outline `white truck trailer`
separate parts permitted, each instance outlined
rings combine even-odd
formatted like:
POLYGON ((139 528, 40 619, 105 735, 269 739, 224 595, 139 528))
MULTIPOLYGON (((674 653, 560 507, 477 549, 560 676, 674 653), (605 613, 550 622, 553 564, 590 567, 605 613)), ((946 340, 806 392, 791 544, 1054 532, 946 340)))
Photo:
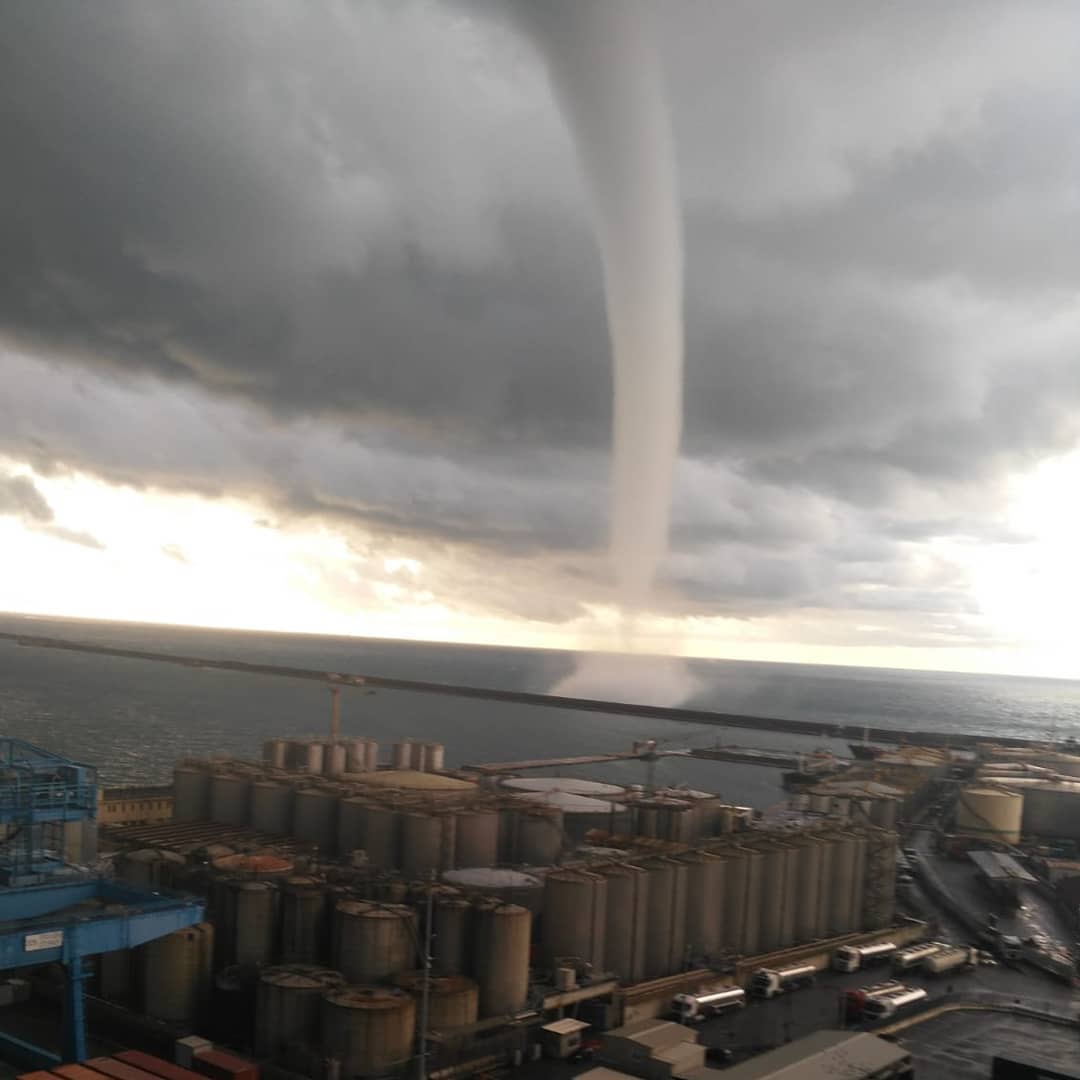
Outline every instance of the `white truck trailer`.
POLYGON ((746 992, 740 987, 723 987, 694 994, 682 993, 675 995, 671 1004, 671 1013, 682 1023, 700 1023, 708 1018, 731 1010, 746 1007, 746 992))
POLYGON ((960 946, 951 946, 930 956, 923 961, 921 967, 924 974, 931 977, 939 977, 948 973, 959 973, 974 967, 978 964, 979 951, 976 947, 960 946))
POLYGON ((893 956, 893 966, 896 971, 904 971, 918 967, 928 958, 950 947, 947 943, 939 942, 925 942, 897 951, 893 956))
POLYGON ((906 1011, 919 1002, 924 1001, 928 996, 926 989, 906 986, 901 986, 896 989, 884 992, 868 999, 863 1006, 863 1017, 867 1020, 873 1022, 894 1018, 898 1013, 906 1011))
POLYGON ((753 996, 769 999, 812 982, 817 974, 817 968, 811 964, 803 964, 779 969, 761 968, 753 973, 750 983, 750 991, 753 996))
POLYGON ((881 963, 889 960, 897 950, 895 942, 879 942, 874 944, 864 945, 848 945, 839 947, 832 957, 832 966, 834 970, 845 972, 854 972, 875 963, 881 963))

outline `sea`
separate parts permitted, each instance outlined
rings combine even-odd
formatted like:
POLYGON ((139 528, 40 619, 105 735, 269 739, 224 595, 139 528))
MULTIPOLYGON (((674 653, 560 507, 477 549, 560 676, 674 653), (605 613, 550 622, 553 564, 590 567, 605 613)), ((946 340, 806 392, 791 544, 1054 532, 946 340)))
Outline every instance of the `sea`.
MULTIPOLYGON (((319 683, 0 643, 0 734, 25 739, 96 768, 104 786, 168 782, 173 765, 184 757, 223 753, 249 758, 259 756, 265 738, 326 733, 329 722, 329 692, 319 683)), ((669 703, 742 714, 1045 739, 1080 735, 1080 681, 1008 676, 721 660, 687 660, 689 696, 669 703)), ((384 744, 406 737, 445 744, 447 765, 581 755, 628 749, 635 740, 654 737, 665 751, 723 745, 846 752, 845 744, 832 739, 398 691, 347 689, 341 695, 342 734, 371 736, 384 744)), ((202 629, 0 614, 0 630, 134 649, 542 693, 547 693, 575 674, 582 660, 574 652, 308 635, 202 629)), ((783 798, 779 769, 667 756, 655 763, 654 782, 714 791, 733 802, 764 809, 783 798)), ((638 701, 650 657, 607 658, 609 683, 593 696, 638 701)), ((550 770, 554 773, 630 784, 647 782, 645 763, 624 761, 550 770)), ((658 680, 670 676, 670 661, 657 661, 658 680)))

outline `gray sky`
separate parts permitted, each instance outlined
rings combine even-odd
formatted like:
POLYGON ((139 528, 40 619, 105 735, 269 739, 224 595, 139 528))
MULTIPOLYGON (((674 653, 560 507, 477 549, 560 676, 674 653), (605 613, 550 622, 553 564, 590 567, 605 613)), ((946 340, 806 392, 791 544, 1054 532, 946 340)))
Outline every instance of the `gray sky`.
MULTIPOLYGON (((611 596, 605 562, 611 376, 599 263, 572 150, 538 57, 505 3, 409 1, 321 3, 7 0, 0 51, 0 456, 0 512, 46 541, 108 556, 92 520, 59 521, 41 479, 76 472, 138 490, 249 498, 273 529, 323 522, 359 547, 423 561, 440 602, 480 616, 566 625, 611 596)), ((1077 215, 1080 210, 1080 17, 1073 3, 670 1, 652 12, 676 137, 686 236, 686 416, 674 511, 674 543, 655 602, 658 614, 689 626, 718 616, 778 627, 812 645, 936 648, 1009 647, 1013 631, 988 620, 965 553, 1018 549, 1046 539, 1006 512, 1015 478, 1075 446, 1080 402, 1077 215)), ((183 550, 162 552, 183 573, 183 550)))

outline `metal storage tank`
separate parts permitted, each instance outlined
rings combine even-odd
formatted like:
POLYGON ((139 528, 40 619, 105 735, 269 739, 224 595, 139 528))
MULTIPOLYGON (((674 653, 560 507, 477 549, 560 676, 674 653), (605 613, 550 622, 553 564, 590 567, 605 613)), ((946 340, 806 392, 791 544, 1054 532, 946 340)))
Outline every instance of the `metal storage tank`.
POLYGON ((679 843, 689 843, 698 836, 698 819, 696 809, 691 802, 667 799, 659 809, 659 826, 662 838, 679 843))
POLYGON ((346 772, 351 773, 360 773, 367 770, 366 755, 366 739, 360 738, 352 738, 346 742, 346 772))
POLYGON ((988 840, 1017 845, 1020 840, 1025 796, 1016 791, 990 786, 971 786, 961 789, 956 806, 956 831, 988 840))
POLYGON ((563 816, 561 810, 538 807, 518 810, 511 818, 515 831, 513 857, 519 863, 538 866, 552 865, 558 862, 562 851, 564 831, 563 816))
POLYGON ((397 868, 400 864, 401 814, 392 808, 370 804, 362 814, 363 828, 362 833, 363 849, 367 853, 369 864, 376 867, 391 869, 397 868))
POLYGON ((433 906, 433 944, 434 970, 441 975, 456 975, 464 973, 468 965, 472 907, 471 903, 463 897, 439 897, 433 906))
POLYGON ((833 846, 832 872, 830 909, 828 913, 828 931, 833 935, 851 933, 855 928, 853 902, 855 885, 856 861, 856 842, 853 836, 846 834, 841 834, 836 836, 833 846))
POLYGON ((476 905, 474 917, 474 971, 479 987, 479 1010, 482 1017, 511 1015, 522 1010, 527 1002, 531 931, 531 913, 523 907, 492 901, 482 901, 476 905))
POLYGON ((633 804, 634 830, 635 835, 647 838, 660 838, 661 834, 660 819, 660 808, 656 800, 643 800, 633 804))
POLYGON ((340 1062, 340 1080, 381 1076, 403 1069, 411 1059, 416 1025, 416 1004, 411 995, 395 987, 348 986, 326 993, 321 1010, 321 1048, 323 1056, 340 1062))
POLYGON ((496 865, 498 861, 498 849, 500 817, 498 811, 491 810, 463 811, 457 814, 455 866, 460 867, 488 867, 496 865))
POLYGON ((789 947, 796 942, 795 926, 797 909, 802 905, 802 899, 798 891, 798 874, 800 854, 800 844, 795 842, 785 844, 786 873, 785 878, 785 895, 780 930, 782 947, 789 947))
POLYGON ((1022 832, 1027 835, 1051 838, 1080 839, 1080 782, 1070 781, 1053 781, 1024 777, 1010 778, 1007 783, 1008 789, 1021 793, 1024 797, 1022 832))
POLYGON ((220 856, 212 860, 212 868, 218 873, 227 875, 231 878, 244 878, 250 880, 278 880, 286 878, 292 873, 294 866, 292 861, 271 853, 232 853, 227 855, 220 856))
POLYGON ((234 940, 235 944, 234 958, 237 964, 265 965, 274 959, 276 940, 277 891, 274 885, 265 881, 240 881, 231 883, 233 887, 235 908, 234 940))
POLYGON ((685 865, 669 859, 657 859, 641 864, 649 871, 648 902, 648 922, 649 930, 646 946, 646 976, 650 978, 666 976, 682 969, 686 942, 686 901, 687 869, 685 865))
POLYGON ((286 768, 290 771, 306 771, 308 762, 308 747, 310 739, 288 739, 286 749, 286 768))
POLYGON ((324 775, 335 777, 340 776, 346 771, 347 761, 347 748, 344 742, 327 743, 324 748, 323 771, 324 775))
POLYGON ((288 964, 317 964, 326 954, 329 935, 329 906, 325 885, 318 878, 307 876, 295 876, 285 879, 280 888, 281 936, 280 960, 288 964))
POLYGON ((222 772, 211 774, 210 783, 210 816, 213 821, 237 825, 247 825, 250 819, 251 779, 250 775, 222 772))
POLYGON ((327 991, 342 987, 345 983, 344 977, 338 972, 322 967, 303 964, 289 964, 265 969, 259 977, 255 1018, 254 1047, 257 1056, 282 1062, 289 1046, 314 1046, 318 1042, 322 1000, 327 991))
POLYGON ((295 791, 293 806, 293 817, 291 834, 299 840, 317 847, 322 854, 334 854, 337 837, 337 816, 339 796, 335 791, 319 788, 302 788, 295 791))
POLYGON ((272 738, 264 741, 263 748, 263 759, 270 767, 283 770, 287 768, 288 758, 288 740, 284 738, 272 738))
POLYGON ((771 844, 762 851, 762 895, 760 933, 755 952, 770 952, 781 948, 782 926, 784 915, 784 906, 787 900, 787 866, 786 849, 781 846, 771 844))
POLYGON ((272 781, 256 781, 251 786, 251 826, 259 832, 284 836, 288 835, 291 827, 293 791, 289 785, 272 781))
POLYGON ((338 902, 335 916, 337 952, 336 966, 351 983, 373 983, 383 981, 398 973, 414 968, 417 944, 414 913, 410 908, 400 905, 378 905, 364 901, 346 901, 338 902))
POLYGON ((254 1019, 256 999, 257 969, 250 965, 231 965, 216 973, 213 980, 212 1005, 209 1016, 206 1021, 206 1033, 209 1038, 245 1048, 250 1046, 254 1030, 254 1019))
POLYGON ((407 877, 424 878, 443 867, 453 865, 455 818, 453 814, 414 812, 400 814, 400 841, 399 864, 402 874, 407 877))
POLYGON ((325 756, 325 748, 321 741, 311 740, 305 744, 304 764, 303 769, 310 774, 320 775, 324 772, 325 756))
POLYGON ((393 744, 392 749, 392 765, 394 770, 408 770, 412 768, 412 763, 413 745, 411 740, 406 739, 393 744))
POLYGON ((743 947, 745 922, 748 852, 744 849, 732 846, 715 850, 725 859, 724 876, 724 888, 722 932, 722 948, 738 953, 746 952, 743 947))
POLYGON ((594 829, 612 833, 630 833, 631 815, 627 808, 621 804, 574 794, 553 790, 544 792, 522 792, 513 797, 520 800, 560 810, 563 815, 564 830, 569 839, 576 843, 582 842, 587 832, 594 829))
POLYGON ((442 876, 442 880, 462 891, 500 900, 528 908, 534 915, 538 915, 543 907, 545 887, 541 878, 521 871, 488 867, 471 867, 447 871, 442 876))
POLYGON ((209 992, 213 944, 213 927, 204 923, 176 931, 147 943, 142 949, 144 997, 144 1011, 154 1018, 173 1023, 189 1024, 196 1020, 209 992))
POLYGON ((606 879, 607 898, 604 955, 605 967, 626 984, 639 982, 645 979, 646 942, 649 934, 648 913, 648 897, 649 873, 644 868, 629 864, 614 864, 597 868, 597 872, 606 879))
POLYGON ((343 797, 339 800, 337 824, 337 842, 336 849, 339 856, 346 856, 353 851, 365 850, 365 834, 364 821, 369 802, 364 797, 343 797))
POLYGON ((686 918, 686 945, 692 957, 706 958, 716 956, 721 949, 723 925, 724 887, 724 862, 718 855, 705 851, 694 851, 677 858, 687 866, 686 918))
POLYGON ((821 836, 820 841, 820 871, 815 930, 811 938, 816 939, 823 938, 829 935, 831 928, 830 914, 832 910, 832 902, 834 879, 834 862, 835 838, 830 836, 821 836))
POLYGON ((899 800, 891 797, 874 798, 871 813, 871 821, 875 826, 889 830, 895 829, 898 813, 899 800))
POLYGON ((373 739, 367 739, 365 752, 366 766, 366 771, 374 772, 378 769, 379 759, 379 744, 377 740, 373 739))
POLYGON ((794 878, 797 901, 794 905, 794 940, 799 943, 808 942, 819 937, 821 878, 823 845, 817 838, 805 837, 800 842, 797 853, 794 878))
MULTIPOLYGON (((460 975, 433 975, 429 981, 428 1030, 444 1031, 475 1024, 478 1018, 479 1006, 479 988, 475 981, 460 975)), ((419 1006, 424 990, 425 972, 419 971, 396 976, 394 981, 397 986, 413 995, 419 1006)))
POLYGON ((746 871, 746 903, 743 930, 743 941, 739 951, 749 955, 760 951, 761 926, 761 913, 764 896, 762 884, 763 870, 763 857, 760 851, 748 849, 746 871))
POLYGON ((133 886, 155 890, 173 888, 178 876, 184 869, 186 865, 184 857, 174 852, 150 848, 123 852, 117 858, 114 865, 117 879, 133 886))
POLYGON ((867 838, 865 832, 858 832, 855 837, 854 891, 852 901, 852 917, 855 931, 863 929, 864 903, 867 861, 867 838))
POLYGON ((425 772, 438 772, 444 769, 445 749, 442 743, 429 742, 422 745, 419 769, 425 772))
POLYGON ((555 967, 554 961, 561 957, 578 957, 599 972, 605 969, 604 951, 606 932, 607 880, 598 874, 574 869, 551 872, 545 877, 542 928, 543 953, 550 967, 555 967))
POLYGON ((896 846, 897 834, 880 830, 874 830, 867 836, 867 850, 862 925, 867 930, 881 930, 891 925, 895 911, 896 846))
POLYGON ((174 798, 172 820, 182 822, 207 819, 210 815, 210 774, 206 769, 193 766, 180 766, 173 770, 174 798))

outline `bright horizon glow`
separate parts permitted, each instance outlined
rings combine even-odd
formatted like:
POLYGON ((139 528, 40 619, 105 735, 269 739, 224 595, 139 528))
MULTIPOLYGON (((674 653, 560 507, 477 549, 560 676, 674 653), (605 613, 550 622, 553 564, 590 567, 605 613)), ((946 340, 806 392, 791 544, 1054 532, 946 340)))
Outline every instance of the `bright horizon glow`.
MULTIPOLYGON (((0 541, 9 571, 0 581, 0 611, 27 616, 64 617, 194 627, 605 652, 624 651, 620 620, 615 609, 589 608, 586 615, 563 625, 509 618, 469 609, 454 597, 454 580, 437 580, 434 564, 393 549, 363 554, 345 531, 314 520, 272 525, 273 511, 254 499, 218 498, 112 485, 88 474, 40 475, 16 461, 0 465, 31 478, 55 511, 51 524, 0 516, 0 541), (102 549, 60 538, 47 530, 53 527, 96 537, 102 549)), ((928 545, 928 551, 966 560, 983 623, 996 642, 983 648, 890 645, 888 623, 873 612, 807 612, 749 620, 724 617, 642 617, 635 640, 636 651, 656 655, 862 667, 1080 678, 1080 659, 1072 646, 1074 598, 1080 595, 1080 509, 1060 494, 1080 488, 1080 452, 1044 462, 1015 482, 1006 522, 1032 542, 974 547, 943 541, 928 545)))

